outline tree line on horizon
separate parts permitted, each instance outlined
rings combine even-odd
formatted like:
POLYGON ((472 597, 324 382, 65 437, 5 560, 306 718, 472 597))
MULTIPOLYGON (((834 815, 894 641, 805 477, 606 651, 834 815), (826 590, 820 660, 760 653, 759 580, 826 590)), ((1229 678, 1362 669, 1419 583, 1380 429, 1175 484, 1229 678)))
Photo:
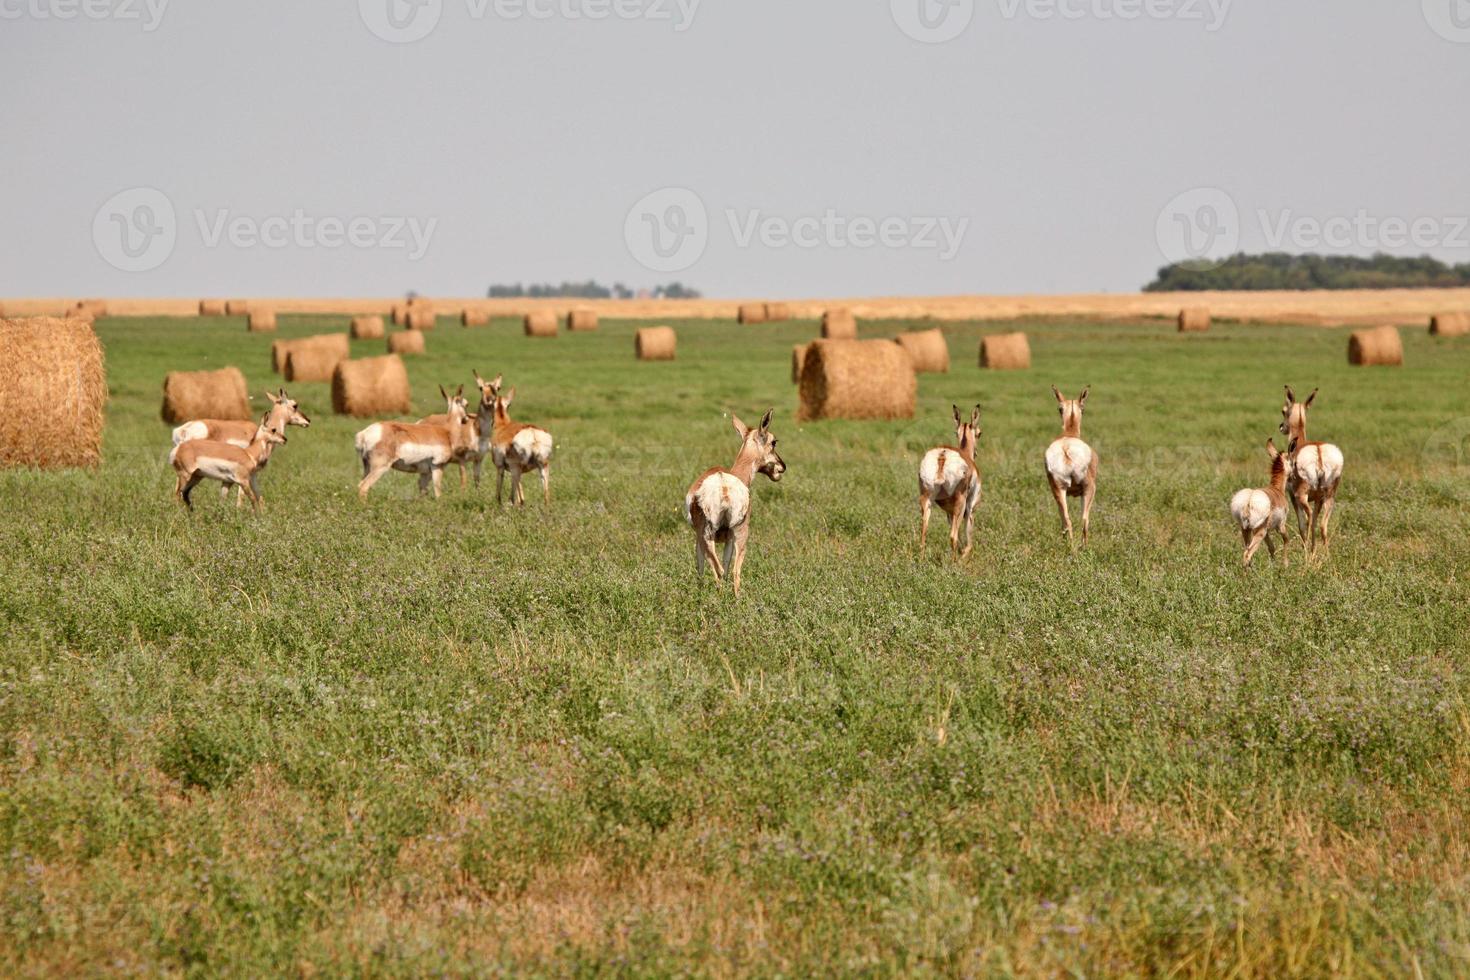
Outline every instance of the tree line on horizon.
POLYGON ((1290 290, 1321 290, 1470 287, 1470 262, 1451 266, 1429 256, 1397 257, 1381 253, 1368 257, 1307 254, 1268 253, 1255 255, 1239 253, 1221 261, 1196 260, 1166 265, 1159 270, 1156 278, 1142 289, 1146 292, 1290 290))
MULTIPOLYGON (((638 299, 639 293, 620 282, 606 287, 594 280, 582 282, 563 282, 558 285, 547 283, 525 285, 520 283, 491 285, 487 293, 488 298, 574 298, 597 299, 638 299)), ((659 285, 647 291, 648 296, 658 299, 701 299, 702 293, 677 282, 665 285, 659 285)))

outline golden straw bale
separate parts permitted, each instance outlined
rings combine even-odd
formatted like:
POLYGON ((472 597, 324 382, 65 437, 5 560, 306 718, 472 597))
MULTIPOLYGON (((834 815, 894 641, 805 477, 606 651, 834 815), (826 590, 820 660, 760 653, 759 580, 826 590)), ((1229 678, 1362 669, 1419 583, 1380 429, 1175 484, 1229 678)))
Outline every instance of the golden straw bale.
POLYGON ((408 309, 405 325, 409 330, 420 331, 426 331, 434 329, 436 322, 436 315, 432 308, 417 306, 408 309))
POLYGON ((88 319, 34 318, 0 319, 0 467, 93 467, 99 463, 108 394, 102 348, 88 319))
POLYGON ((888 340, 816 340, 809 344, 803 363, 799 385, 800 401, 799 419, 806 420, 834 418, 859 419, 889 419, 914 417, 917 383, 912 361, 900 346, 888 340))
POLYGON ((489 324, 490 320, 489 313, 483 310, 479 310, 468 308, 463 308, 461 315, 461 325, 466 328, 484 326, 489 324))
POLYGON ((1396 326, 1388 325, 1365 330, 1354 331, 1350 336, 1348 357, 1350 364, 1361 366, 1401 366, 1403 362, 1403 349, 1401 337, 1396 326))
POLYGON ((384 415, 405 415, 412 411, 412 402, 408 376, 403 361, 396 353, 382 356, 340 361, 332 377, 332 397, 333 411, 338 414, 369 418, 384 415))
POLYGON ((227 300, 226 307, 226 311, 227 315, 235 316, 246 315, 249 313, 249 304, 247 300, 239 299, 227 300))
POLYGON ((1431 318, 1429 331, 1432 335, 1443 336, 1459 336, 1470 334, 1470 312, 1439 313, 1431 318))
POLYGON ((390 312, 391 321, 393 325, 401 327, 405 325, 407 320, 409 307, 407 303, 398 303, 392 305, 390 312))
POLYGON ((675 360, 677 336, 673 328, 664 326, 637 329, 635 336, 635 349, 637 360, 675 360))
POLYGON ((425 350, 425 340, 423 332, 419 331, 404 330, 387 335, 387 349, 389 353, 400 354, 422 354, 425 350))
POLYGON ((231 366, 212 371, 168 372, 163 385, 162 420, 172 425, 200 419, 246 420, 253 417, 249 401, 245 376, 237 367, 231 366))
POLYGON ((988 336, 982 339, 980 349, 980 366, 987 369, 998 370, 1014 370, 1029 369, 1031 365, 1031 356, 1027 334, 1019 332, 988 336))
POLYGON ((916 373, 947 373, 949 369, 949 352, 943 332, 936 328, 931 330, 901 334, 894 340, 912 360, 916 373))
POLYGON ((555 337, 558 333, 558 319, 555 313, 550 311, 539 311, 527 314, 524 318, 524 334, 529 337, 555 337))
POLYGON ((1212 322, 1210 310, 1204 307, 1182 308, 1177 319, 1177 332, 1204 332, 1209 330, 1212 322))
POLYGON ((352 339, 382 339, 385 332, 384 324, 381 316, 373 315, 361 315, 352 317, 350 329, 350 335, 352 339))
POLYGON ((781 322, 791 319, 791 312, 789 304, 782 302, 765 303, 765 318, 767 322, 781 322))
POLYGON ((221 316, 226 314, 226 302, 221 300, 202 299, 199 303, 198 315, 202 317, 211 316, 221 316))
POLYGON ((809 344, 799 344, 793 346, 791 369, 791 379, 793 383, 800 383, 802 367, 807 349, 809 344))
POLYGON ((599 324, 598 314, 592 309, 574 309, 569 312, 567 318, 567 331, 593 331, 597 329, 599 324))
POLYGON ((348 336, 344 333, 314 335, 302 338, 273 341, 271 349, 271 363, 273 373, 280 373, 284 370, 286 357, 290 351, 307 346, 324 346, 334 351, 340 360, 348 358, 350 350, 348 336))
POLYGON ((743 304, 738 307, 737 320, 739 324, 757 324, 766 322, 766 308, 764 304, 743 304))
POLYGON ((843 308, 826 310, 822 316, 821 334, 824 339, 857 339, 857 320, 850 310, 843 308))
POLYGON ((331 380, 337 364, 346 359, 345 353, 335 346, 327 344, 300 345, 289 349, 286 355, 283 372, 284 379, 288 382, 326 382, 331 380))
POLYGON ((267 310, 251 310, 248 315, 248 332, 274 332, 277 328, 277 322, 275 312, 267 310))

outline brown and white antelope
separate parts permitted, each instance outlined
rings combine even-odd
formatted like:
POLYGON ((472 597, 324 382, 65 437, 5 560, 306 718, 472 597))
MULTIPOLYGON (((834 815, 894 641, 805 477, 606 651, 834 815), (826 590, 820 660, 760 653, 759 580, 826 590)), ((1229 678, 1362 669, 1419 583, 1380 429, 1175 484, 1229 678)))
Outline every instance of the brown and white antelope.
MULTIPOLYGON (((228 443, 240 448, 248 447, 253 440, 258 426, 254 420, 225 420, 203 419, 183 423, 172 430, 172 445, 177 446, 188 441, 200 439, 228 443)), ((292 425, 304 428, 311 426, 310 419, 300 411, 299 404, 281 388, 277 394, 265 393, 270 406, 267 417, 271 427, 283 431, 285 426, 292 425)), ((243 486, 236 495, 236 506, 242 506, 245 498, 243 486)), ((221 486, 221 496, 228 496, 229 484, 221 486)), ((262 460, 261 469, 266 464, 262 460)))
POLYGON ((1323 548, 1329 548, 1329 525, 1344 466, 1344 456, 1338 446, 1321 442, 1308 442, 1306 432, 1307 414, 1318 392, 1315 388, 1305 402, 1298 402, 1290 385, 1285 387, 1286 400, 1282 412, 1281 433, 1289 438, 1287 457, 1286 491, 1295 512, 1299 532, 1305 541, 1308 555, 1314 554, 1316 535, 1320 531, 1323 548))
POLYGON ((1067 497, 1082 497, 1082 529, 1084 546, 1089 540, 1090 513, 1097 488, 1099 457, 1091 447, 1081 439, 1081 422, 1090 386, 1085 387, 1076 400, 1066 399, 1056 387, 1052 385, 1062 422, 1062 435, 1051 443, 1044 455, 1048 482, 1060 512, 1065 534, 1069 542, 1073 542, 1073 527, 1067 504, 1067 497))
MULTIPOLYGON (((474 444, 459 458, 453 461, 459 470, 461 489, 467 485, 465 464, 472 464, 475 487, 480 486, 483 462, 490 450, 493 413, 494 394, 499 388, 502 378, 498 374, 493 382, 487 382, 475 370, 474 379, 480 394, 480 400, 477 412, 469 416, 474 426, 474 444)), ((418 423, 448 426, 449 415, 440 413, 421 418, 418 423)))
POLYGON ((265 414, 260 421, 249 444, 243 448, 226 442, 202 439, 187 440, 171 449, 169 459, 177 474, 175 495, 188 509, 193 510, 191 494, 194 487, 205 478, 219 480, 227 491, 232 485, 240 488, 240 492, 250 500, 254 511, 258 513, 262 500, 257 481, 259 472, 268 460, 274 446, 285 444, 284 426, 270 423, 270 414, 265 414))
POLYGON ((490 383, 484 383, 477 373, 476 379, 481 388, 483 414, 485 394, 489 393, 491 400, 493 429, 490 434, 487 447, 493 463, 497 469, 497 503, 501 503, 505 473, 510 472, 512 505, 524 505, 525 495, 520 482, 525 472, 539 472, 543 488, 544 504, 550 504, 549 465, 554 446, 551 434, 543 428, 515 423, 507 414, 515 396, 514 387, 501 396, 500 389, 502 379, 499 375, 490 383))
POLYGON ((1243 565, 1249 567, 1257 551, 1264 540, 1272 557, 1276 555, 1276 545, 1270 534, 1274 532, 1281 537, 1283 565, 1289 565, 1287 525, 1287 498, 1286 494, 1287 458, 1275 448, 1273 439, 1267 441, 1267 451, 1271 462, 1270 483, 1266 488, 1242 489, 1231 498, 1230 507, 1233 523, 1241 532, 1244 549, 1243 565))
POLYGON ((357 433, 354 443, 365 473, 358 486, 359 498, 365 500, 370 489, 389 469, 419 474, 419 494, 427 492, 431 486, 436 499, 440 496, 443 467, 460 458, 475 444, 474 423, 467 411, 467 401, 462 397, 463 386, 452 396, 439 386, 447 406, 446 423, 442 425, 387 422, 374 423, 357 433))
POLYGON ((748 428, 738 417, 732 417, 732 423, 741 440, 741 447, 732 467, 709 469, 691 485, 685 497, 685 515, 694 530, 697 574, 702 577, 707 559, 711 565, 717 583, 721 582, 728 567, 735 596, 739 595, 750 524, 751 506, 750 485, 758 471, 778 483, 787 468, 776 450, 777 440, 769 431, 772 412, 768 410, 757 429, 748 428), (725 545, 723 564, 715 549, 716 543, 725 545))
POLYGON ((924 552, 932 505, 937 504, 950 516, 950 549, 959 560, 967 557, 972 550, 974 509, 980 501, 982 493, 981 477, 975 462, 975 452, 980 431, 978 424, 980 409, 976 405, 968 422, 963 419, 957 406, 952 406, 958 446, 933 448, 922 458, 919 469, 919 499, 921 514, 920 552, 924 552), (965 528, 965 544, 962 551, 959 544, 961 524, 965 528))

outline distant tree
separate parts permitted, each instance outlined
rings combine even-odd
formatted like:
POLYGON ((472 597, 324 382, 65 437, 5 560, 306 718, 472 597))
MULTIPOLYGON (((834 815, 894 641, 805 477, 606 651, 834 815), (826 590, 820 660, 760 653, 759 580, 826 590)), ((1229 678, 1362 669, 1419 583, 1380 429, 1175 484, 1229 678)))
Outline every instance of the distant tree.
MULTIPOLYGON (((633 299, 638 293, 621 283, 615 283, 611 288, 603 286, 593 279, 585 282, 564 282, 559 285, 547 283, 524 285, 520 283, 490 285, 486 295, 491 298, 542 298, 633 299)), ((699 298, 702 294, 679 283, 674 283, 667 286, 656 287, 650 294, 670 298, 699 298)))
POLYGON ((1155 280, 1144 287, 1145 292, 1220 290, 1224 291, 1344 289, 1445 288, 1470 286, 1470 263, 1450 266, 1429 256, 1397 257, 1381 253, 1368 258, 1353 256, 1292 255, 1285 253, 1248 254, 1240 253, 1218 262, 1191 261, 1161 267, 1155 280))

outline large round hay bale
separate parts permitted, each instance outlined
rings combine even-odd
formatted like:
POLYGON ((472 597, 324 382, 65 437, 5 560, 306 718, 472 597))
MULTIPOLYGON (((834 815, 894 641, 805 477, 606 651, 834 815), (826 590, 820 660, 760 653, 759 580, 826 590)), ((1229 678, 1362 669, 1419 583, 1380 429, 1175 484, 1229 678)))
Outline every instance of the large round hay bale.
POLYGON ((600 323, 598 315, 594 310, 586 309, 574 309, 569 312, 567 318, 567 331, 595 331, 600 323))
POLYGON ((347 333, 334 334, 314 335, 302 338, 273 341, 271 349, 271 367, 273 373, 280 373, 284 371, 287 354, 295 349, 308 346, 324 346, 335 352, 339 361, 351 356, 347 333))
POLYGON ((1181 309, 1177 319, 1177 332, 1204 332, 1209 330, 1211 325, 1211 314, 1209 308, 1199 307, 1181 309))
POLYGON ((389 353, 415 355, 425 353, 425 340, 423 332, 417 331, 404 330, 399 332, 392 333, 387 336, 387 349, 389 353))
POLYGON ((426 331, 434 329, 436 322, 436 315, 432 308, 415 306, 408 310, 405 326, 410 330, 419 331, 426 331))
POLYGON ((287 351, 282 374, 287 382, 326 382, 331 380, 337 364, 346 359, 346 354, 334 345, 324 344, 310 344, 293 347, 287 351))
POLYGON ((781 322, 791 319, 791 310, 789 304, 782 302, 765 303, 765 318, 767 322, 781 322))
POLYGON ((332 397, 333 411, 337 414, 368 418, 384 415, 405 415, 412 411, 411 393, 407 372, 402 360, 395 353, 383 356, 341 361, 336 367, 332 379, 332 397))
POLYGON ((393 325, 401 327, 405 325, 407 320, 409 308, 408 303, 397 303, 392 305, 390 312, 391 321, 393 325))
POLYGON ((558 319, 555 313, 550 311, 538 311, 524 315, 524 334, 529 337, 555 337, 558 333, 558 319))
POLYGON ((233 299, 226 302, 226 315, 237 316, 247 315, 249 312, 249 304, 247 300, 237 299, 233 299))
POLYGON ((1364 330, 1354 331, 1350 336, 1348 357, 1350 364, 1361 366, 1401 366, 1403 362, 1403 352, 1402 341, 1397 328, 1390 325, 1364 330))
POLYGON ((766 308, 764 304, 743 304, 738 307, 737 320, 741 325, 752 324, 766 323, 766 308))
POLYGON ((809 344, 803 361, 799 385, 800 402, 799 419, 806 420, 835 418, 856 419, 889 419, 914 417, 917 383, 912 361, 900 346, 890 341, 817 340, 809 344))
POLYGON ((809 344, 798 344, 793 347, 791 367, 791 379, 793 383, 800 383, 802 367, 809 344))
POLYGON ((382 339, 385 332, 384 324, 381 316, 373 315, 361 315, 352 317, 350 329, 350 335, 352 339, 382 339))
POLYGON ((1431 335, 1442 336, 1459 336, 1470 334, 1470 312, 1452 312, 1433 315, 1431 319, 1429 331, 1431 335))
POLYGON ((635 349, 637 360, 675 360, 677 337, 673 328, 665 326, 639 328, 635 335, 635 349))
POLYGON ((1031 365, 1031 356, 1027 334, 1020 332, 989 336, 982 339, 980 347, 980 366, 985 369, 1000 370, 1016 370, 1029 369, 1031 365))
POLYGON ((174 425, 198 419, 249 419, 253 417, 244 375, 237 367, 230 366, 218 370, 208 371, 177 371, 168 373, 164 379, 161 415, 164 422, 174 425))
POLYGON ((822 318, 821 334, 824 339, 857 339, 857 320, 850 310, 840 308, 825 311, 822 318))
POLYGON ((949 369, 949 353, 945 337, 939 328, 929 330, 902 334, 894 338, 895 343, 908 355, 917 373, 947 373, 949 369))
POLYGON ((0 319, 0 466, 45 468, 95 466, 99 463, 107 395, 103 350, 88 319, 30 318, 0 319))
POLYGON ((199 301, 198 315, 202 317, 211 316, 221 316, 226 314, 227 306, 224 300, 203 299, 199 301))
POLYGON ((490 317, 487 311, 468 308, 462 310, 460 320, 462 327, 466 328, 484 326, 489 324, 490 317))
POLYGON ((253 333, 258 332, 274 332, 277 328, 277 320, 274 312, 267 310, 251 310, 248 315, 248 331, 253 333))

